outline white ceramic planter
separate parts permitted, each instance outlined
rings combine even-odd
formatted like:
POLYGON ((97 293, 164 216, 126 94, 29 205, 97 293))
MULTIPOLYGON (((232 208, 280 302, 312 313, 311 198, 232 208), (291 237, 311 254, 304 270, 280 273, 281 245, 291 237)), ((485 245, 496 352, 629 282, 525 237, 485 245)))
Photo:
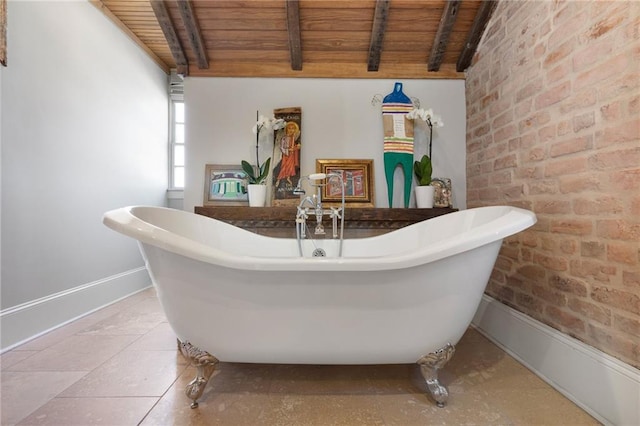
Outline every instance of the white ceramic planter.
POLYGON ((267 186, 262 184, 249 184, 247 186, 249 202, 249 207, 264 207, 266 202, 266 198, 267 186))
POLYGON ((418 208, 432 208, 434 201, 434 187, 430 185, 426 185, 424 186, 416 186, 415 189, 416 203, 418 208))

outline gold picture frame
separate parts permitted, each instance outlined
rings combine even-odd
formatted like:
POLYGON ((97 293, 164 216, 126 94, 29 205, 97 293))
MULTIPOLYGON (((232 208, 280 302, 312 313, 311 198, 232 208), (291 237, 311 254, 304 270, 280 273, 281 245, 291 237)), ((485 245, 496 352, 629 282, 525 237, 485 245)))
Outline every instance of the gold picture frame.
POLYGON ((205 169, 204 196, 203 204, 206 206, 248 206, 247 176, 240 164, 236 165, 228 165, 206 164, 205 169))
MULTIPOLYGON (((331 173, 339 173, 343 176, 345 193, 345 205, 349 207, 374 207, 374 184, 373 163, 373 159, 316 159, 316 172, 328 174, 331 173)), ((336 178, 327 182, 327 185, 322 188, 322 200, 324 204, 338 206, 341 204, 341 195, 339 185, 336 178)))

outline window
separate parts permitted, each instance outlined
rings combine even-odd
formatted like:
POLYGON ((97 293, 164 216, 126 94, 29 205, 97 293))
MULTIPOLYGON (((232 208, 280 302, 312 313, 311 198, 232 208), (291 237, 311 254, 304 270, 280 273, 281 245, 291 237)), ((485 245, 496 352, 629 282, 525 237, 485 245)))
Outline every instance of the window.
POLYGON ((171 103, 170 158, 171 165, 170 178, 170 187, 173 189, 179 189, 184 188, 185 176, 185 112, 184 101, 172 99, 171 103))
POLYGON ((172 69, 169 82, 170 107, 169 128, 169 190, 183 190, 185 182, 185 112, 184 93, 183 88, 184 84, 182 76, 177 74, 175 70, 172 69))

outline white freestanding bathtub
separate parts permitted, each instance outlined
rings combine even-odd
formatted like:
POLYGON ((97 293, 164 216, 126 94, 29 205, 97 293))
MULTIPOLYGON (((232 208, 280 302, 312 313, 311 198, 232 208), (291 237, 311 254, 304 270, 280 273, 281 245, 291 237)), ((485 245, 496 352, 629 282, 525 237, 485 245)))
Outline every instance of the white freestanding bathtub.
POLYGON ((456 344, 471 322, 491 273, 503 238, 528 228, 536 222, 535 214, 526 210, 504 206, 470 209, 434 218, 376 237, 344 240, 343 257, 333 257, 338 247, 336 240, 303 240, 306 253, 319 246, 326 251, 327 257, 300 257, 296 240, 262 236, 207 217, 173 209, 140 206, 117 209, 104 214, 104 222, 108 227, 138 240, 160 302, 179 341, 180 350, 198 367, 198 375, 186 389, 194 407, 218 361, 259 363, 352 364, 419 363, 432 397, 442 407, 446 401, 448 392, 438 381, 437 372, 452 356, 456 344))

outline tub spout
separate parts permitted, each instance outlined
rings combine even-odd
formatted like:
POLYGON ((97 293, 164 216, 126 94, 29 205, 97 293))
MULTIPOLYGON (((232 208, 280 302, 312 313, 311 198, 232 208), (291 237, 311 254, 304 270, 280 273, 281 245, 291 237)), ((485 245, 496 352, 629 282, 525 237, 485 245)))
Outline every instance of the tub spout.
POLYGON ((437 406, 441 408, 445 406, 449 396, 448 391, 438 380, 438 370, 442 368, 451 358, 455 351, 455 347, 448 342, 444 347, 426 355, 417 361, 430 393, 436 402, 437 406))
POLYGON ((316 207, 316 196, 315 194, 312 196, 307 196, 303 198, 300 202, 298 206, 298 210, 300 210, 304 209, 305 205, 309 205, 310 207, 315 209, 316 207))

